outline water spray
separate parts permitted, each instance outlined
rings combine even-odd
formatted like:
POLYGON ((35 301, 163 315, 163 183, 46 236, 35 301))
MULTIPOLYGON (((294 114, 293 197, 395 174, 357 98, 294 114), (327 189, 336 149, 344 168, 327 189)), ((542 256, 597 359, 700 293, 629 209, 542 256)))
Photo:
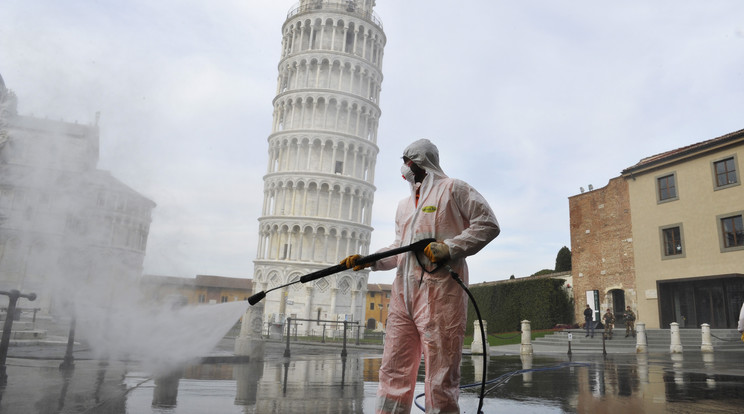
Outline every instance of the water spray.
MULTIPOLYGON (((249 297, 248 301, 250 305, 254 305, 261 301, 269 292, 283 288, 298 283, 305 283, 349 269, 345 264, 339 264, 302 276, 299 280, 272 288, 268 290, 259 292, 249 297)), ((362 265, 372 263, 380 259, 411 251, 416 252, 422 251, 429 244, 437 240, 431 238, 420 240, 409 245, 377 253, 362 257, 356 260, 355 265, 362 265)))
POLYGON ((0 339, 0 386, 5 386, 7 383, 7 375, 5 362, 7 357, 13 322, 16 311, 16 303, 19 298, 24 298, 33 301, 37 298, 35 293, 23 294, 19 291, 15 289, 8 291, 0 291, 0 295, 5 295, 9 297, 8 302, 7 311, 2 334, 2 339, 0 339))

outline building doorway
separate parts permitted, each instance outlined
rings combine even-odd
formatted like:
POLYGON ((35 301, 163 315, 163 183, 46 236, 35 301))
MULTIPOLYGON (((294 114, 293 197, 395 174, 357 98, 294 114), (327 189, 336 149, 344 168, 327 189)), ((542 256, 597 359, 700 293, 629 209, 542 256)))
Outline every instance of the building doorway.
POLYGON ((619 322, 623 317, 625 310, 625 294, 624 290, 620 289, 614 289, 610 291, 612 303, 612 308, 615 320, 619 322))
POLYGON ((660 313, 660 326, 667 329, 672 322, 677 322, 681 328, 699 328, 701 324, 706 323, 712 328, 730 328, 736 325, 741 305, 744 300, 744 273, 731 275, 696 278, 684 280, 664 281, 657 282, 660 313))

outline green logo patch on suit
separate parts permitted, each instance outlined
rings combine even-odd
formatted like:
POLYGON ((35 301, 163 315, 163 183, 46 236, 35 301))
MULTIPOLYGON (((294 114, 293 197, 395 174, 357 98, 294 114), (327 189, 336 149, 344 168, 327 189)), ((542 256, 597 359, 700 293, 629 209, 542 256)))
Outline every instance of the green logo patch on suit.
POLYGON ((426 207, 422 207, 421 211, 425 212, 426 213, 431 213, 436 211, 437 210, 436 206, 424 206, 426 207))

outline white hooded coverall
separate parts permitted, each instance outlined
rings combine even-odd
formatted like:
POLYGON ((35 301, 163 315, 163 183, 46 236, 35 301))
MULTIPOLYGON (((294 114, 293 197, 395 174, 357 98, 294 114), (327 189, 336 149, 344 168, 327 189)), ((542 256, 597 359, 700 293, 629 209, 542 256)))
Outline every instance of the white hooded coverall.
MULTIPOLYGON (((373 270, 397 269, 386 327, 386 338, 379 378, 377 413, 409 413, 412 407, 414 389, 422 352, 425 364, 425 404, 427 413, 460 413, 458 405, 461 355, 467 319, 467 295, 444 268, 430 274, 423 270, 421 264, 431 271, 436 267, 422 254, 407 253, 378 260, 373 266, 373 270)), ((413 142, 403 154, 427 172, 421 183, 411 183, 411 195, 399 203, 396 215, 396 241, 383 251, 407 245, 424 238, 433 238, 448 245, 451 260, 446 262, 458 274, 464 283, 468 284, 468 272, 465 257, 475 254, 500 233, 500 229, 497 219, 485 199, 473 188, 465 182, 447 177, 439 166, 438 149, 426 139, 413 142), (419 189, 418 204, 415 196, 419 189)))

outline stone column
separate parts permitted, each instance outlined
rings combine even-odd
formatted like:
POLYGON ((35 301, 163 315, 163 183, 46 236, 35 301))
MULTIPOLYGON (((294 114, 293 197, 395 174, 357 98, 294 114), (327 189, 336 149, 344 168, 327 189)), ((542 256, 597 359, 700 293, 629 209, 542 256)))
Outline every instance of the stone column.
POLYGON ((670 349, 670 353, 674 354, 675 353, 682 353, 683 349, 680 336, 679 325, 677 322, 672 322, 670 325, 670 332, 671 338, 670 349))
POLYGON ((701 352, 706 353, 711 353, 714 351, 712 341, 710 329, 710 325, 707 323, 703 323, 701 326, 702 341, 701 348, 701 352))
POLYGON ((647 341, 645 329, 645 322, 637 322, 635 325, 637 335, 636 336, 637 341, 636 346, 636 353, 645 353, 648 351, 647 346, 647 341))
MULTIPOLYGON (((312 320, 312 302, 313 294, 312 296, 313 289, 313 285, 306 285, 306 296, 305 319, 312 320)), ((311 335, 312 327, 313 322, 307 321, 306 324, 306 335, 309 336, 311 335)))
MULTIPOLYGON (((484 355, 489 356, 489 345, 487 341, 484 345, 481 336, 481 326, 478 320, 474 320, 473 324, 474 328, 473 333, 473 341, 471 345, 471 353, 474 354, 484 355), (484 351, 484 347, 485 345, 485 353, 484 351)), ((487 333, 487 321, 483 321, 483 328, 487 333)))
POLYGON ((264 355, 264 340, 262 334, 264 306, 262 301, 255 305, 249 306, 243 316, 242 320, 240 333, 238 337, 235 341, 235 347, 234 351, 235 355, 248 356, 250 361, 262 360, 264 355))
POLYGON ((521 323, 521 329, 522 331, 521 340, 520 355, 530 354, 529 355, 533 354, 533 348, 531 342, 531 323, 527 320, 522 320, 521 323))
POLYGON ((330 313, 334 319, 335 320, 337 319, 336 312, 337 314, 336 307, 336 303, 338 288, 334 287, 332 288, 331 289, 331 298, 330 313))
POLYGON ((357 298, 359 291, 355 290, 352 290, 351 293, 351 309, 350 309, 352 316, 354 322, 358 322, 357 316, 358 316, 356 311, 357 309, 357 298))

